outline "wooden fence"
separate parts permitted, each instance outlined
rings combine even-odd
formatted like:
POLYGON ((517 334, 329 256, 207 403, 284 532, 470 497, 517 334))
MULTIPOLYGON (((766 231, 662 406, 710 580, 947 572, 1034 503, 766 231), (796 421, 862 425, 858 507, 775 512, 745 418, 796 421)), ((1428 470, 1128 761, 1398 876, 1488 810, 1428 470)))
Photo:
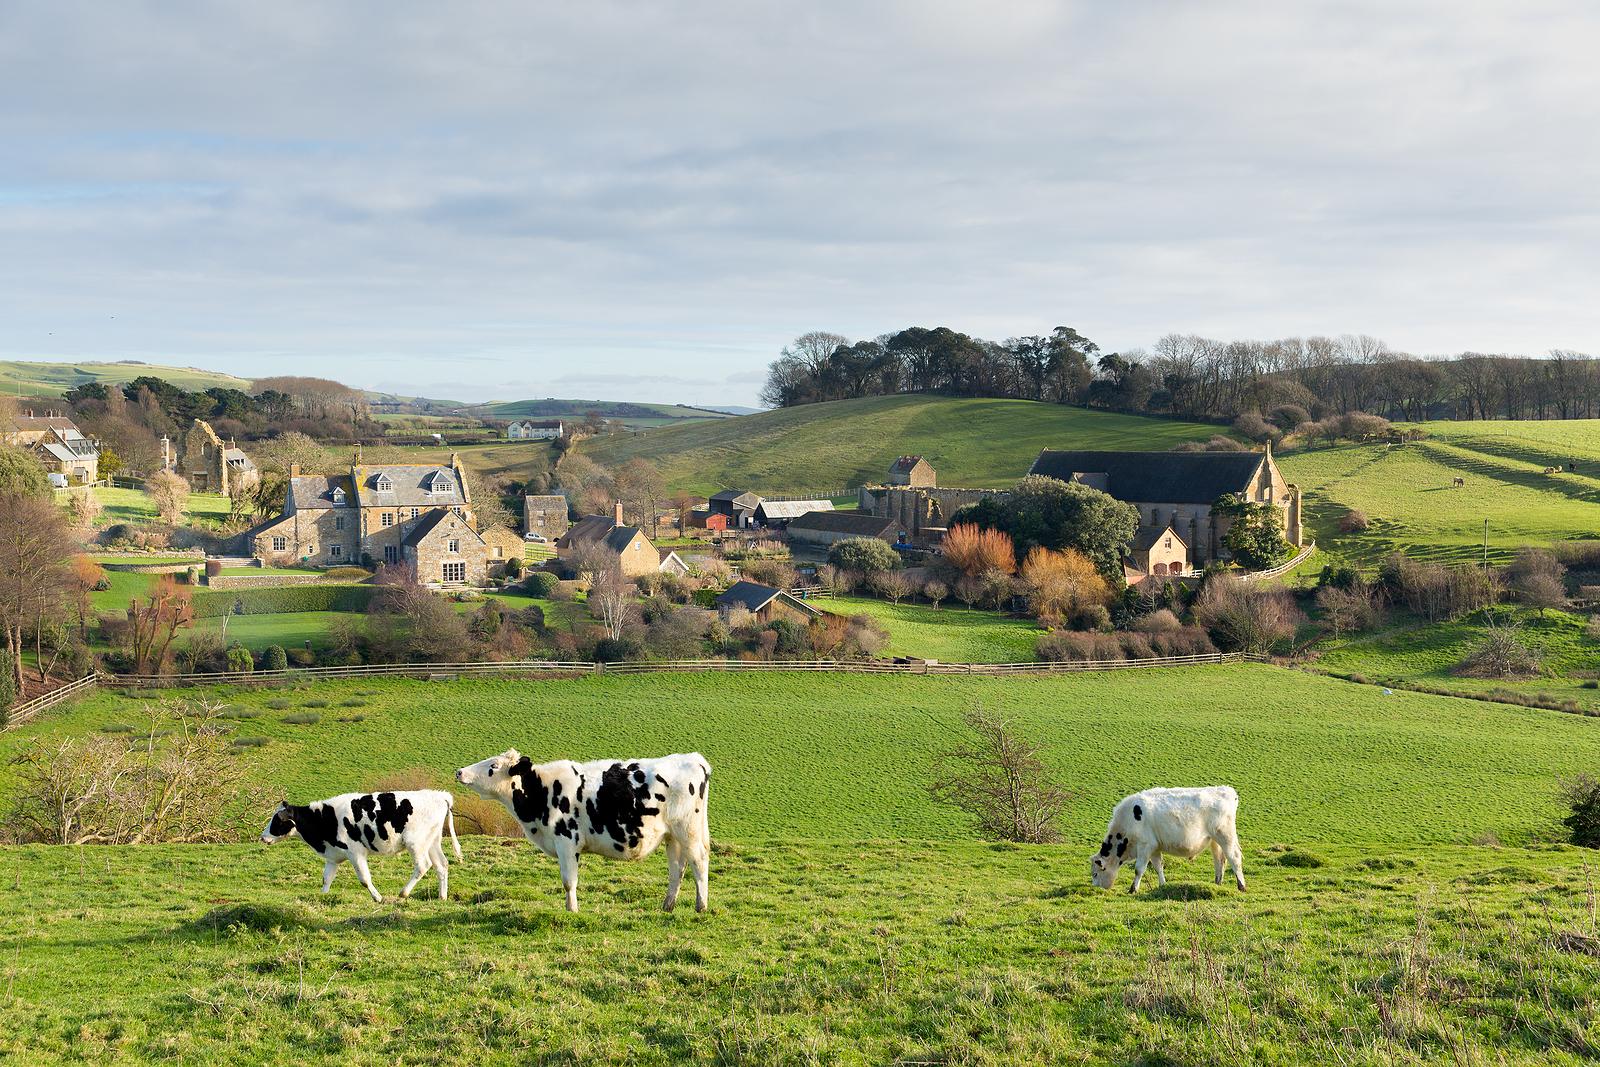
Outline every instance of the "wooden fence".
POLYGON ((1267 570, 1256 572, 1251 572, 1242 576, 1244 581, 1258 581, 1269 580, 1279 576, 1298 566, 1315 551, 1316 545, 1314 541, 1306 544, 1288 561, 1276 567, 1267 570))
POLYGON ((62 703, 94 691, 103 679, 95 674, 89 674, 75 681, 27 702, 16 705, 9 709, 5 729, 16 727, 33 719, 41 712, 62 703))
POLYGON ((101 676, 102 685, 118 688, 160 688, 222 684, 269 684, 280 682, 389 677, 444 681, 461 677, 708 672, 790 672, 931 675, 1003 675, 1046 674, 1232 663, 1261 658, 1238 653, 1214 653, 1210 654, 1111 661, 998 663, 994 664, 828 660, 802 661, 687 660, 642 662, 508 661, 430 664, 381 664, 339 667, 290 668, 285 670, 202 674, 101 676))

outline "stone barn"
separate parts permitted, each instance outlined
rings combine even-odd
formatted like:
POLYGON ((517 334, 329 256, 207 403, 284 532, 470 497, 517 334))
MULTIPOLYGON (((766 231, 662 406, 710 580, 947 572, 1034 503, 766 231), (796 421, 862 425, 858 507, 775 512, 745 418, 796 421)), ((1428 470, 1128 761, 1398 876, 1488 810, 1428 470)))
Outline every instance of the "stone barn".
POLYGON ((260 483, 260 472, 248 456, 231 441, 225 445, 207 421, 196 419, 181 441, 175 470, 198 492, 218 493, 231 497, 251 492, 260 483))
POLYGON ((569 527, 567 498, 560 495, 526 495, 523 502, 524 514, 524 532, 540 535, 553 542, 564 535, 569 527))
POLYGON ((1130 585, 1148 576, 1162 577, 1189 574, 1188 546, 1170 525, 1152 526, 1140 526, 1130 546, 1125 563, 1125 576, 1130 585))
POLYGON ((921 488, 937 486, 937 477, 935 469, 925 458, 919 455, 904 455, 897 458, 889 469, 886 484, 890 486, 899 486, 921 488))

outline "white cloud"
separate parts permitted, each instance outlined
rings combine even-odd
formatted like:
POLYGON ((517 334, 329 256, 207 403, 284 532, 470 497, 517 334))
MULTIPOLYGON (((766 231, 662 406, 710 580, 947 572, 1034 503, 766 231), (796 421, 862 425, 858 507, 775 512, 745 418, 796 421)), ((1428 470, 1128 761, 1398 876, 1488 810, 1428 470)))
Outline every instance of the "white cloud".
POLYGON ((1600 206, 1597 202, 1600 10, 1581 3, 1056 4, 722 4, 278 3, 102 5, 59 0, 0 7, 0 138, 0 305, 9 356, 167 359, 241 372, 313 371, 415 393, 451 383, 450 395, 478 399, 525 381, 532 396, 565 376, 644 399, 748 403, 762 367, 790 335, 819 326, 862 337, 907 324, 944 324, 993 337, 1071 323, 1111 348, 1145 344, 1170 329, 1238 336, 1361 330, 1418 351, 1600 348, 1593 299, 1600 206))

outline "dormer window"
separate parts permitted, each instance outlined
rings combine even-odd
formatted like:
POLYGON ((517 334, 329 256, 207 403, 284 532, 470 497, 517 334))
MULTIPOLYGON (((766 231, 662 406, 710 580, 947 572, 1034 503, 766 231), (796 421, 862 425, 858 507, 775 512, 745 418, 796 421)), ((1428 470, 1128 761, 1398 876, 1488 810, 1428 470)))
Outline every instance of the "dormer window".
POLYGON ((335 488, 332 493, 332 500, 335 505, 343 505, 346 501, 346 492, 341 488, 335 488))
POLYGON ((392 492, 394 487, 392 480, 385 474, 380 473, 377 477, 374 484, 377 491, 382 492, 392 492))
POLYGON ((437 470, 430 474, 424 483, 425 491, 431 494, 442 494, 451 492, 453 488, 453 481, 447 473, 441 470, 437 470))

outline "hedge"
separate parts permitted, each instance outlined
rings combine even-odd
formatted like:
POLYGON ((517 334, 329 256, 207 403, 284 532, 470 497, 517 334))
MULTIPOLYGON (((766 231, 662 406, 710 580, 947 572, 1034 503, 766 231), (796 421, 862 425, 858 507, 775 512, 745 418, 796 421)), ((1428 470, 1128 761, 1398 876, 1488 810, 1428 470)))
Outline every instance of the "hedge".
POLYGON ((278 587, 197 591, 192 599, 195 618, 213 618, 233 614, 251 615, 296 612, 365 612, 375 590, 371 585, 348 585, 319 584, 278 587))

